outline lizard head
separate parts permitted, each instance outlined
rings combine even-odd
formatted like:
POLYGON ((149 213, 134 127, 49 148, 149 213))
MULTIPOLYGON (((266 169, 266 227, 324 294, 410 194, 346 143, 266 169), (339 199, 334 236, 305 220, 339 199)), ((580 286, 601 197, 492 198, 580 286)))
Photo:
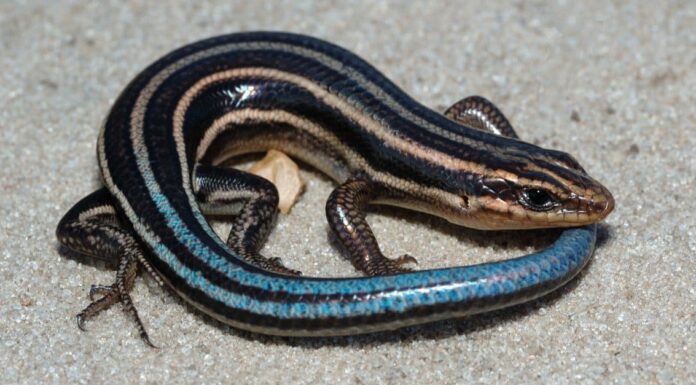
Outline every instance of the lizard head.
POLYGON ((598 222, 607 216, 614 208, 614 199, 608 189, 587 174, 575 159, 568 154, 559 151, 543 149, 530 144, 514 140, 512 145, 501 150, 505 156, 483 161, 481 170, 472 176, 469 185, 471 190, 465 194, 466 209, 462 217, 455 221, 470 227, 485 229, 523 229, 578 226, 598 222))

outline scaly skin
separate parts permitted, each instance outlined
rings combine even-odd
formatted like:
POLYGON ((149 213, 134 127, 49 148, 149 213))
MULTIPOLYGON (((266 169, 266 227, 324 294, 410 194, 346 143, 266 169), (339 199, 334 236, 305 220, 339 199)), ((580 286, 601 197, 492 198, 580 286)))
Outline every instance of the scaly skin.
POLYGON ((117 301, 123 301, 147 337, 128 296, 138 262, 200 310, 235 327, 262 333, 296 336, 315 336, 366 333, 492 310, 536 298, 566 283, 584 266, 593 252, 597 223, 612 211, 615 202, 607 189, 590 177, 570 155, 521 142, 507 119, 488 101, 479 97, 465 98, 447 111, 446 117, 417 103, 368 64, 343 49, 310 37, 279 33, 241 33, 212 38, 173 51, 144 70, 127 86, 112 108, 98 141, 98 159, 106 188, 80 202, 62 220, 56 233, 60 242, 73 250, 122 262, 116 284, 94 293, 105 296, 81 313, 80 322, 117 301), (276 214, 276 188, 257 177, 219 166, 236 155, 275 149, 305 161, 332 177, 339 184, 326 205, 330 226, 351 255, 354 266, 372 277, 344 279, 302 278, 275 259, 257 254, 276 214), (542 251, 514 259, 472 266, 411 272, 403 264, 413 257, 390 259, 382 254, 363 213, 368 204, 397 205, 439 216, 457 224, 480 229, 514 229, 569 227, 553 245, 542 251), (203 214, 237 214, 227 244, 218 239, 204 218, 203 214))

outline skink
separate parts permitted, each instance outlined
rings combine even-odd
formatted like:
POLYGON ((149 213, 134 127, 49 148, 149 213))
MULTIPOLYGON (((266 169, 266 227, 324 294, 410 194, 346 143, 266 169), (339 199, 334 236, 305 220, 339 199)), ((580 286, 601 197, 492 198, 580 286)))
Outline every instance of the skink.
POLYGON ((292 336, 327 336, 375 332, 492 310, 536 298, 563 285, 579 272, 593 253, 597 223, 614 209, 612 194, 593 178, 569 155, 520 141, 506 117, 486 99, 475 96, 464 98, 441 115, 419 104, 362 59, 339 47, 311 37, 285 33, 257 32, 226 35, 189 44, 157 60, 131 81, 114 104, 99 134, 97 153, 104 187, 80 201, 63 218, 56 229, 59 242, 73 251, 117 262, 118 270, 115 284, 91 287, 90 297, 99 297, 78 315, 78 325, 119 301, 137 322, 141 338, 150 342, 128 294, 141 267, 203 312, 234 327, 261 333, 292 336), (307 162, 339 183, 328 199, 326 213, 330 227, 350 254, 353 265, 369 277, 336 279, 302 277, 276 259, 258 254, 276 216, 278 196, 274 185, 261 178, 224 165, 237 155, 276 149, 307 162), (364 214, 367 204, 397 205, 439 216, 455 224, 480 229, 517 229, 568 227, 554 244, 542 251, 506 261, 417 272, 406 267, 413 257, 387 258, 381 252, 364 214), (226 243, 213 232, 203 214, 231 215, 232 229, 226 243))

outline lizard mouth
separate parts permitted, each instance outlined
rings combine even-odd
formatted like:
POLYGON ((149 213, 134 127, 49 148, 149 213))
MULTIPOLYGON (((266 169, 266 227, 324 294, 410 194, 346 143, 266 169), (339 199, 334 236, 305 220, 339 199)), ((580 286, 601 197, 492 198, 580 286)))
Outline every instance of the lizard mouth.
POLYGON ((573 211, 577 214, 578 224, 587 224, 597 222, 607 217, 613 210, 615 205, 615 201, 611 193, 604 186, 598 186, 594 193, 587 198, 578 199, 577 206, 573 211))

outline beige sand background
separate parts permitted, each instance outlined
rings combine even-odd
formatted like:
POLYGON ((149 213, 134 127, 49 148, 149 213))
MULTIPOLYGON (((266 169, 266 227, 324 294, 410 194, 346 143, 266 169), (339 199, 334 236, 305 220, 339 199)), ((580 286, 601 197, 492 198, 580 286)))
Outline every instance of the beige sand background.
MULTIPOLYGON (((694 198, 696 167, 696 2, 690 1, 641 1, 626 5, 607 1, 507 2, 270 2, 225 0, 216 2, 84 1, 0 1, 0 327, 0 383, 74 383, 425 384, 519 383, 572 384, 688 384, 696 379, 696 205, 694 198), (79 332, 73 316, 88 303, 87 292, 91 283, 110 283, 114 273, 102 265, 59 256, 53 233, 60 216, 77 200, 100 185, 94 153, 98 127, 118 92, 139 70, 164 53, 187 42, 222 33, 258 29, 298 31, 324 38, 357 52, 423 103, 441 110, 465 95, 482 94, 497 102, 526 140, 573 153, 590 173, 613 190, 618 206, 603 226, 595 257, 582 276, 559 293, 532 303, 487 315, 377 335, 338 339, 299 340, 263 337, 236 331, 199 314, 147 277, 139 280, 132 296, 158 350, 147 348, 119 307, 110 310, 88 324, 89 332, 79 332)), ((544 232, 490 234, 453 227, 437 219, 400 210, 379 209, 369 217, 387 254, 394 256, 406 252, 419 257, 421 268, 466 264, 514 256, 546 245, 554 236, 544 232)), ((356 275, 328 236, 322 207, 333 183, 308 169, 304 171, 309 188, 290 216, 281 218, 264 252, 310 275, 333 276, 356 275)))

